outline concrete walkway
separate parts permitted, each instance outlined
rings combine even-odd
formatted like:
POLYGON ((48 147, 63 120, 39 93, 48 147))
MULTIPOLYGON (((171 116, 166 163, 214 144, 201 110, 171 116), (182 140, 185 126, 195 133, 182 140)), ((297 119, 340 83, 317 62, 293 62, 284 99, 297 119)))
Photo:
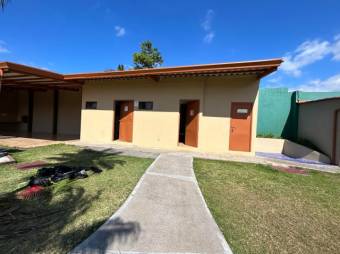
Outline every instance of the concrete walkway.
POLYGON ((89 149, 99 151, 110 153, 117 153, 123 155, 139 157, 156 158, 159 154, 170 153, 181 153, 189 155, 197 158, 230 161, 251 163, 267 165, 286 167, 297 167, 307 169, 315 170, 323 172, 334 173, 340 173, 340 167, 333 165, 328 165, 326 164, 322 165, 307 163, 302 163, 298 161, 291 161, 283 160, 272 158, 266 158, 258 156, 251 156, 235 154, 231 153, 221 154, 216 154, 206 153, 194 151, 175 151, 159 149, 143 148, 135 146, 131 146, 116 144, 96 145, 92 144, 88 144, 77 141, 67 142, 67 143, 89 149))
POLYGON ((86 240, 74 249, 71 253, 129 253, 133 254, 156 253, 210 253, 232 253, 222 234, 217 226, 206 205, 197 183, 193 170, 193 156, 180 153, 164 153, 159 156, 148 169, 139 182, 132 193, 123 205, 111 218, 86 240))

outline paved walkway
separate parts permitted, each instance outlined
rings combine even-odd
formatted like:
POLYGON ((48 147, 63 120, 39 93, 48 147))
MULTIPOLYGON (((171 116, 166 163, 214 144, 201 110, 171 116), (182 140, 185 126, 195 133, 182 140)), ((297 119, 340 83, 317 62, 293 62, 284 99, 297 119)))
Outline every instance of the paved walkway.
MULTIPOLYGON (((178 153, 184 153, 191 156, 198 158, 217 160, 231 161, 240 162, 252 163, 277 166, 288 167, 297 167, 306 169, 310 169, 319 171, 333 173, 340 173, 340 168, 339 166, 323 164, 307 163, 303 163, 296 160, 289 161, 280 159, 270 158, 266 158, 259 156, 251 156, 235 154, 231 153, 221 154, 217 154, 207 153, 192 151, 181 151, 178 153)), ((77 141, 74 141, 66 143, 70 144, 75 145, 94 150, 106 152, 111 153, 118 153, 124 155, 140 157, 155 158, 160 154, 169 153, 176 153, 176 151, 166 150, 161 149, 143 148, 135 146, 131 146, 116 144, 96 145, 88 144, 77 141)))
POLYGON ((74 249, 71 253, 118 253, 140 254, 149 253, 210 253, 231 253, 229 247, 206 206, 193 172, 193 156, 181 153, 164 153, 159 156, 148 169, 124 204, 111 218, 86 240, 74 249))

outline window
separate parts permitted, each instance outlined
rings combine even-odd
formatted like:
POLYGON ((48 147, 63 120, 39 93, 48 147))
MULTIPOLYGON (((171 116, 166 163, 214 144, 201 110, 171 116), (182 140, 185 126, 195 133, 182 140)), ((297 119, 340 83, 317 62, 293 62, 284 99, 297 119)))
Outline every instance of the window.
POLYGON ((97 109, 97 102, 93 101, 87 101, 86 104, 86 109, 97 109))
POLYGON ((138 108, 141 110, 153 110, 153 102, 147 101, 140 101, 139 104, 138 108))

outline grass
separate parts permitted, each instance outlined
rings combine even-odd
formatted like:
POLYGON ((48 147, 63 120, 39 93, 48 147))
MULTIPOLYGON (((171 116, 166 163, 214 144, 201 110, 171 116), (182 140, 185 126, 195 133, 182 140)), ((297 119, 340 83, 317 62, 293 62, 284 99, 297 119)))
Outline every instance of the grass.
POLYGON ((340 175, 315 172, 309 172, 309 176, 290 174, 277 171, 268 166, 252 164, 195 159, 194 164, 195 172, 201 189, 208 205, 215 219, 235 254, 247 253, 338 253, 340 249, 340 175))
POLYGON ((23 171, 17 169, 12 165, 0 165, 0 253, 66 253, 98 228, 109 217, 115 212, 128 196, 147 167, 151 164, 152 160, 103 153, 80 149, 73 146, 61 145, 52 145, 50 146, 42 147, 25 150, 10 150, 11 155, 19 162, 26 162, 38 160, 45 160, 51 163, 82 166, 97 166, 103 169, 103 173, 90 175, 87 179, 69 180, 64 180, 47 188, 41 196, 31 200, 21 200, 16 198, 16 191, 26 183, 30 176, 36 174, 36 169, 23 171))

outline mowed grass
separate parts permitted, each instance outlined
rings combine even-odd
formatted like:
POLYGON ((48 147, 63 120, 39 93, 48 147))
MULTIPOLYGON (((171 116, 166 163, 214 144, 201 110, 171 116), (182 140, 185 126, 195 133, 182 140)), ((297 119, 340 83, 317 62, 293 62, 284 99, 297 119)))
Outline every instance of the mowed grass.
MULTIPOLYGON (((11 154, 19 162, 26 162, 38 160, 44 160, 51 163, 80 166, 97 166, 104 171, 99 174, 93 174, 84 179, 70 180, 64 180, 46 188, 42 195, 30 200, 17 199, 16 194, 25 184, 30 177, 36 173, 36 169, 23 171, 17 169, 12 165, 0 165, 0 253, 66 253, 92 233, 112 215, 126 199, 146 169, 152 163, 151 159, 136 158, 91 151, 65 145, 53 145, 44 147, 30 149, 21 151, 12 149, 11 154)), ((135 233, 133 229, 125 234, 135 233)))
POLYGON ((208 205, 215 219, 235 254, 252 253, 304 253, 308 254, 315 253, 340 253, 340 175, 315 172, 309 172, 308 176, 284 173, 274 170, 269 166, 241 163, 195 159, 194 164, 195 172, 201 189, 208 205))

